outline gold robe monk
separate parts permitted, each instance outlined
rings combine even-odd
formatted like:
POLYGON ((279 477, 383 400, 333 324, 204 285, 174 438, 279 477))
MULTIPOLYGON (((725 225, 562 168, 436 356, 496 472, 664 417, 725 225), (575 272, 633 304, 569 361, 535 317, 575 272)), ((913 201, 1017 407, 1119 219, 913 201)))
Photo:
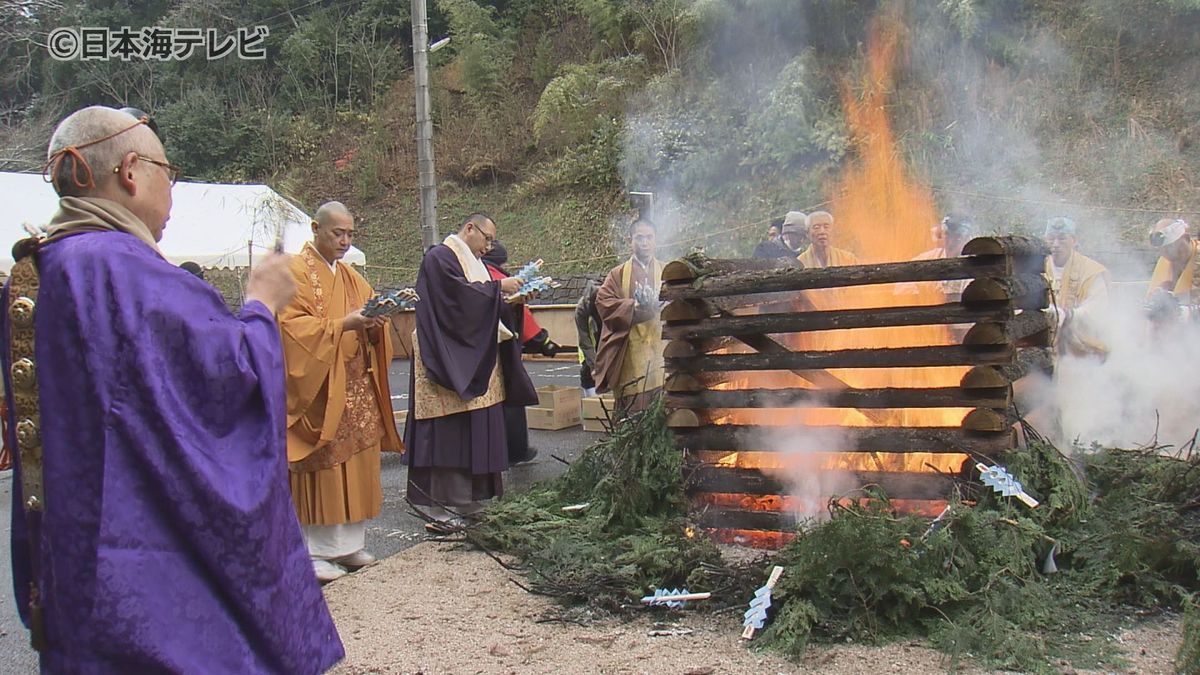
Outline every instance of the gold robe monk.
POLYGON ((1055 347, 1059 353, 1077 356, 1093 355, 1100 356, 1107 354, 1108 348, 1097 334, 1100 321, 1097 315, 1107 305, 1110 274, 1104 266, 1077 251, 1076 224, 1068 218, 1056 217, 1048 222, 1045 237, 1051 252, 1045 263, 1045 275, 1050 281, 1053 308, 1060 326, 1055 335, 1055 347))
POLYGON ((833 223, 832 215, 824 211, 817 211, 808 215, 807 220, 809 236, 812 243, 797 257, 805 268, 824 268, 859 264, 857 257, 851 252, 831 246, 833 223))
POLYGON ((362 308, 374 291, 362 276, 340 260, 350 248, 354 233, 354 219, 342 204, 332 201, 321 206, 313 223, 314 240, 290 261, 298 292, 294 300, 279 316, 287 372, 289 481, 296 510, 318 578, 323 581, 335 579, 354 569, 375 561, 365 549, 365 522, 380 514, 382 499, 380 479, 381 451, 404 451, 393 420, 388 374, 393 349, 384 319, 363 317, 362 308))
POLYGON ((1186 222, 1180 219, 1163 218, 1153 226, 1150 236, 1151 244, 1157 248, 1160 256, 1154 269, 1147 293, 1147 297, 1164 290, 1172 293, 1181 304, 1200 304, 1200 278, 1195 273, 1197 258, 1200 253, 1200 243, 1192 237, 1186 222))
POLYGON ((662 275, 662 265, 654 256, 656 248, 654 225, 645 219, 634 222, 631 233, 632 256, 629 260, 611 270, 597 293, 596 307, 603 325, 593 373, 598 392, 613 391, 618 400, 618 410, 632 412, 641 411, 662 388, 664 379, 662 330, 658 298, 662 275))

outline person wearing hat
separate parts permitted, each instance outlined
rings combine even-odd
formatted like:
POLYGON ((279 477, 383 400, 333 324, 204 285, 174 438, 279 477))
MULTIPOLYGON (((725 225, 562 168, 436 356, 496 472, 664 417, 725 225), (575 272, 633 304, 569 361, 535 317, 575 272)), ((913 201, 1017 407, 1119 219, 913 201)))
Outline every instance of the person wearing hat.
POLYGON ((919 254, 911 260, 928 260, 941 259, 961 256, 963 248, 972 235, 973 226, 968 219, 951 215, 947 215, 936 225, 930 230, 939 246, 919 254))
POLYGON ((806 213, 798 211, 788 211, 783 221, 781 231, 781 240, 785 247, 789 250, 792 257, 798 257, 809 244, 809 236, 806 213))
POLYGON ((1200 301, 1200 289, 1194 288, 1200 281, 1194 273, 1198 249, 1197 242, 1189 232, 1188 224, 1181 219, 1163 218, 1156 222, 1150 233, 1150 243, 1158 249, 1160 256, 1154 269, 1147 293, 1147 299, 1160 291, 1172 293, 1181 304, 1191 304, 1193 296, 1200 301))
POLYGON ((824 268, 835 266, 855 265, 859 262, 856 256, 851 252, 831 246, 832 231, 834 220, 832 215, 825 211, 816 211, 807 216, 808 235, 812 243, 798 257, 801 263, 807 268, 824 268))
POLYGON ((1107 353, 1107 347, 1097 338, 1092 324, 1095 313, 1107 303, 1110 272, 1101 264, 1077 251, 1077 226, 1070 218, 1054 217, 1047 222, 1044 237, 1051 251, 1045 263, 1045 275, 1051 282, 1051 311, 1055 313, 1060 328, 1055 337, 1055 346, 1059 353, 1077 355, 1101 355, 1107 353))
MULTIPOLYGON (((934 260, 961 256, 963 248, 972 235, 973 227, 969 220, 956 216, 948 215, 931 228, 931 235, 939 246, 923 252, 912 258, 913 261, 934 260)), ((948 301, 958 301, 969 280, 937 281, 938 288, 946 295, 948 301)), ((918 294, 922 284, 915 282, 897 284, 895 294, 918 294)))
POLYGON ((781 232, 785 219, 776 219, 771 222, 767 231, 767 239, 757 245, 752 255, 756 259, 770 259, 792 257, 796 255, 782 240, 781 232))

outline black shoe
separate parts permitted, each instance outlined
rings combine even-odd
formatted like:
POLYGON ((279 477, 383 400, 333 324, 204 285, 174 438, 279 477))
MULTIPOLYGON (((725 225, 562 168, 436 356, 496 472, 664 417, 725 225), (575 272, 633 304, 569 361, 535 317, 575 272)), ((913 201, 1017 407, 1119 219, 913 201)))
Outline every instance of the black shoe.
POLYGON ((510 461, 510 468, 515 466, 532 462, 538 456, 538 450, 531 447, 522 459, 510 461))

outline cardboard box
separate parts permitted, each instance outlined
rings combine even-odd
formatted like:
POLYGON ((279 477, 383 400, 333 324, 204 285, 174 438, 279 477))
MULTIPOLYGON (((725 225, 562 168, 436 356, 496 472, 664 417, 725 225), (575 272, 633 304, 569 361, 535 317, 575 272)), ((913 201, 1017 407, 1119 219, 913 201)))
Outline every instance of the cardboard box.
POLYGON ((577 387, 551 385, 538 388, 537 392, 539 400, 538 407, 559 410, 565 408, 579 409, 582 391, 577 387))
POLYGON ((526 408, 527 424, 530 429, 549 430, 559 430, 580 425, 579 407, 551 408, 538 406, 526 408))
POLYGON ((591 431, 602 432, 607 430, 608 420, 615 410, 615 401, 611 394, 605 394, 598 397, 581 398, 581 411, 580 415, 585 431, 591 431))

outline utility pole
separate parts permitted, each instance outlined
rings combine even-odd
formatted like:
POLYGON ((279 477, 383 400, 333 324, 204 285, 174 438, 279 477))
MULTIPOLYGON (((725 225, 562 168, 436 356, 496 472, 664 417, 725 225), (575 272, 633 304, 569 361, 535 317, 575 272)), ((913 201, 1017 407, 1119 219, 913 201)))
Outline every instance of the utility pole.
POLYGON ((411 0, 413 44, 413 60, 416 102, 416 135, 420 196, 420 216, 423 250, 427 250, 438 243, 436 207, 437 197, 432 138, 432 123, 430 113, 429 71, 428 62, 428 33, 426 0, 411 0))

